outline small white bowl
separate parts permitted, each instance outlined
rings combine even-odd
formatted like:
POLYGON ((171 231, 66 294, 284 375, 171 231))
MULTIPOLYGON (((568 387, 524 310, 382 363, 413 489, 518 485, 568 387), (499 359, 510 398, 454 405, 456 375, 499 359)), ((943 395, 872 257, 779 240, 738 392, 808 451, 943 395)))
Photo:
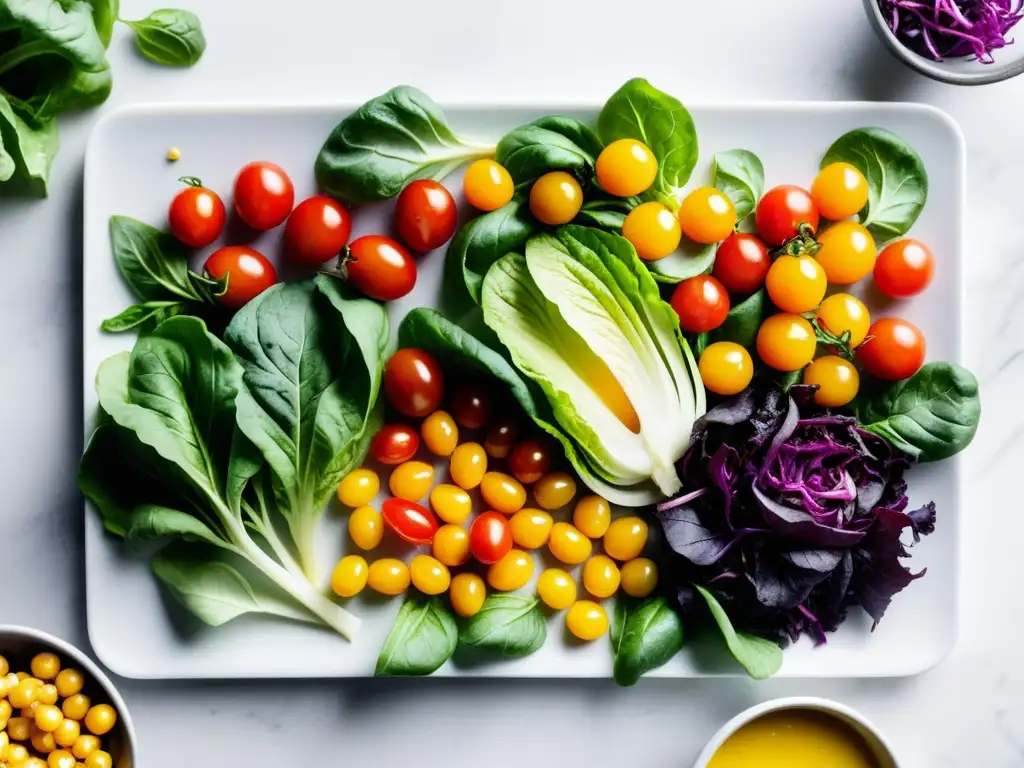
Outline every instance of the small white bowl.
MULTIPOLYGON (((112 683, 100 668, 83 652, 65 641, 41 631, 22 626, 0 625, 0 656, 26 660, 41 652, 52 652, 61 658, 63 667, 72 663, 84 673, 86 678, 86 689, 99 687, 103 693, 103 699, 117 711, 117 724, 113 732, 103 737, 104 747, 113 755, 115 768, 132 768, 137 750, 137 741, 135 731, 126 704, 112 683)), ((95 701, 102 698, 93 694, 91 698, 95 701)))
POLYGON ((765 715, 784 710, 812 710, 825 713, 835 717, 848 725, 863 738, 874 756, 879 768, 900 768, 890 745, 874 725, 859 713, 839 703, 816 697, 794 697, 771 700, 747 709, 725 724, 708 743, 695 762, 694 768, 706 768, 714 755, 727 739, 743 726, 765 715))
POLYGON ((997 50, 993 53, 994 63, 986 64, 967 58, 952 58, 941 61, 934 61, 907 48, 892 32, 876 0, 863 0, 867 15, 880 39, 894 55, 915 70, 935 80, 954 85, 983 85, 1002 81, 1016 76, 1024 72, 1024 21, 1020 22, 1010 33, 1011 38, 1015 34, 1019 39, 1013 44, 997 50))

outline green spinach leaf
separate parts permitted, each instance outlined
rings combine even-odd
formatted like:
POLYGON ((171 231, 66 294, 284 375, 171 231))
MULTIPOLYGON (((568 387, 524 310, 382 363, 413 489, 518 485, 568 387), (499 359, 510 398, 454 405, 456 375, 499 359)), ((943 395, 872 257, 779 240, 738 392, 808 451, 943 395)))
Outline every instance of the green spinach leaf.
POLYGON ((419 676, 430 675, 446 663, 454 653, 458 643, 458 626, 445 601, 437 596, 428 597, 418 592, 411 592, 402 606, 378 658, 375 672, 376 676, 419 676))
POLYGON ((112 37, 114 25, 119 18, 120 0, 87 0, 91 6, 94 24, 98 35, 105 48, 109 48, 112 37))
POLYGON ((668 604, 665 598, 661 596, 637 599, 621 595, 617 598, 612 624, 611 639, 614 655, 614 679, 620 686, 633 686, 645 673, 662 666, 677 654, 683 645, 684 637, 682 623, 678 615, 668 604))
POLYGON ((540 176, 550 171, 561 170, 569 172, 585 182, 593 176, 596 160, 603 146, 594 132, 581 122, 572 118, 553 116, 543 118, 515 129, 500 140, 496 149, 496 160, 508 170, 518 188, 529 185, 540 176))
POLYGON ((858 168, 868 181, 869 197, 867 205, 860 215, 860 220, 880 245, 907 233, 916 221, 926 202, 928 190, 928 176, 920 155, 895 134, 882 128, 864 128, 852 131, 839 138, 828 150, 821 164, 822 168, 836 162, 847 162, 858 168))
POLYGON ((202 297, 190 278, 186 252, 181 244, 172 236, 145 223, 129 217, 115 215, 110 218, 110 233, 115 262, 120 273, 137 297, 145 301, 158 301, 176 297, 192 301, 201 301, 202 297))
POLYGON ((605 144, 624 138, 636 139, 647 145, 655 155, 659 164, 657 177, 651 189, 645 195, 661 201, 674 210, 678 209, 684 194, 683 189, 688 181, 697 162, 698 152, 697 134, 692 118, 680 101, 655 88, 645 79, 635 78, 624 84, 605 104, 598 119, 598 135, 605 144))
POLYGON ((155 63, 166 66, 186 67, 195 65, 201 59, 206 47, 206 41, 199 18, 191 12, 178 9, 161 9, 153 12, 142 20, 125 22, 134 31, 137 48, 144 57, 155 63))
POLYGON ((431 179, 439 181, 467 161, 492 154, 494 148, 468 143, 455 135, 440 108, 423 92, 408 86, 399 86, 368 102, 343 120, 330 134, 317 157, 315 165, 316 178, 322 188, 332 196, 356 204, 379 202, 396 196, 408 182, 417 179, 431 179))
POLYGON ((703 587, 695 585, 696 589, 704 598, 726 642, 728 649, 736 660, 748 673, 753 679, 766 679, 771 677, 781 668, 783 657, 781 648, 774 642, 754 635, 735 631, 729 618, 715 597, 703 587))
POLYGON ((507 658, 518 658, 532 654, 543 646, 547 637, 547 625, 545 617, 539 607, 539 600, 534 597, 527 598, 515 595, 494 593, 487 597, 481 610, 462 625, 458 639, 460 645, 497 654, 507 658))
POLYGON ((766 313, 765 298, 764 290, 760 290, 739 304, 731 308, 725 320, 721 326, 708 334, 708 342, 731 341, 749 349, 755 347, 757 333, 766 313))
POLYGON ((710 244, 702 247, 697 250, 687 250, 679 249, 666 257, 653 261, 645 262, 655 280, 662 283, 674 284, 695 276, 706 273, 713 267, 717 250, 717 244, 710 244))
POLYGON ((31 125, 16 114, 7 98, 0 91, 0 195, 19 195, 46 196, 51 164, 59 149, 59 139, 56 121, 51 118, 31 125))
POLYGON ((573 221, 574 224, 596 227, 620 235, 626 217, 635 206, 637 201, 633 198, 620 198, 602 199, 598 198, 585 202, 577 216, 573 221))
POLYGON ((145 504, 131 510, 130 523, 124 538, 131 544, 137 544, 163 540, 171 536, 192 542, 201 541, 219 547, 225 546, 225 542, 217 536, 210 526, 193 515, 174 509, 153 504, 145 504))
POLYGON ((104 320, 101 325, 101 330, 108 332, 121 332, 141 327, 154 327, 164 320, 188 311, 188 303, 181 301, 148 301, 128 307, 116 316, 104 320))
POLYGON ((714 157, 713 184, 727 195, 733 203, 736 210, 737 221, 741 221, 753 212, 764 191, 764 169, 761 160, 751 152, 740 148, 716 153, 714 157))
POLYGON ((971 443, 977 430, 981 411, 978 383, 974 375, 957 364, 936 362, 926 364, 910 378, 893 384, 881 391, 861 398, 855 403, 857 415, 864 428, 877 434, 890 442, 899 450, 919 461, 938 461, 955 455, 971 443))

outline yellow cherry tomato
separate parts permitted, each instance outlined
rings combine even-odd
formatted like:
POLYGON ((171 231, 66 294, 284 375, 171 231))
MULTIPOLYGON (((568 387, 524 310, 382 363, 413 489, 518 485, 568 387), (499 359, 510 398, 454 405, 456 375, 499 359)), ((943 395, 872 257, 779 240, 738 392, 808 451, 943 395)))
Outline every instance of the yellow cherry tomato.
POLYGON ((605 553, 610 557, 621 562, 631 560, 639 556, 646 545, 648 536, 648 526, 643 520, 635 516, 627 516, 614 520, 605 535, 603 542, 605 553))
POLYGON ((588 495, 581 498, 577 503, 573 513, 573 523, 578 530, 590 539, 598 539, 605 535, 611 521, 611 509, 608 501, 598 495, 588 495))
POLYGON ((461 565, 469 559, 469 536, 467 531, 459 525, 447 524, 437 530, 432 541, 432 553, 435 558, 446 566, 453 567, 461 565))
POLYGON ((576 495, 576 482, 569 474, 562 472, 551 472, 541 477, 532 488, 537 505, 544 509, 551 510, 559 509, 569 504, 576 495))
POLYGON ((13 712, 13 709, 10 703, 5 699, 0 699, 0 732, 2 732, 6 727, 7 722, 10 718, 13 712))
POLYGON ((1 678, 9 674, 10 668, 8 660, 4 656, 0 655, 0 678, 1 678))
POLYGON ((585 563, 583 570, 583 582, 587 591, 596 598, 602 599, 612 596, 618 589, 621 579, 620 570, 614 561, 606 555, 600 554, 592 557, 585 563))
MULTIPOLYGON (((45 764, 48 768, 75 768, 77 762, 71 752, 62 749, 60 750, 55 750, 49 753, 48 758, 45 764)), ((35 768, 32 766, 26 766, 26 768, 35 768)))
POLYGON ((98 738, 90 734, 82 734, 75 742, 72 748, 72 752, 75 757, 80 760, 84 760, 100 748, 100 742, 98 738))
POLYGON ((553 610, 563 610, 575 603, 577 592, 577 587, 570 574, 560 568, 549 568, 542 572, 537 581, 537 593, 541 600, 553 610))
POLYGON ((510 519, 510 526, 513 540, 516 545, 528 550, 536 549, 546 544, 553 526, 553 519, 549 513, 537 509, 527 508, 519 511, 510 519))
POLYGON ((849 346, 853 348, 859 346, 866 337, 871 323, 870 315, 866 306, 857 298, 849 294, 838 293, 826 298, 821 304, 816 316, 823 327, 833 334, 841 337, 845 332, 850 331, 849 346))
POLYGON ((17 717, 8 719, 7 728, 7 732, 10 738, 15 741, 25 741, 29 740, 33 729, 33 725, 32 721, 25 717, 17 717))
POLYGON ((103 750, 97 750, 91 754, 85 759, 84 768, 113 768, 113 761, 111 755, 103 750))
POLYGON ((6 748, 4 754, 4 758, 10 768, 27 768, 27 764, 30 757, 26 747, 20 744, 9 744, 6 748))
POLYGON ((451 577, 448 568, 440 560, 428 555, 420 554, 413 558, 409 568, 413 586, 421 592, 428 595, 437 595, 447 591, 451 582, 451 577))
POLYGON ((469 494, 464 490, 455 485, 442 483, 432 489, 429 499, 431 508, 445 523, 460 524, 466 520, 472 511, 472 500, 469 494))
POLYGON ((621 584, 623 591, 631 597, 641 598, 649 596, 657 586, 658 580, 658 572, 657 565, 651 560, 647 558, 635 558, 624 563, 621 568, 621 584))
MULTIPOLYGON (((49 763, 41 758, 35 756, 31 756, 23 764, 20 768, 49 768, 49 763)), ((65 762, 57 765, 57 768, 60 768, 60 764, 69 768, 72 764, 65 762)))
POLYGON ((629 240, 641 259, 650 261, 660 259, 674 252, 679 245, 682 233, 679 220, 666 206, 657 202, 647 202, 636 207, 627 215, 622 228, 622 236, 629 240))
POLYGON ((833 225, 817 236, 820 247, 814 258, 822 267, 829 283, 841 285, 848 285, 858 282, 873 271, 877 255, 877 249, 873 238, 869 231, 859 223, 851 221, 841 221, 833 225))
POLYGON ((57 746, 61 747, 72 748, 80 736, 80 725, 76 720, 62 719, 61 723, 53 732, 53 737, 57 746))
POLYGON ((50 733, 56 730, 64 719, 62 712, 58 707, 48 704, 42 704, 36 709, 35 716, 35 724, 38 729, 45 732, 50 733))
POLYGON ((54 653, 41 653, 32 658, 30 665, 32 675, 42 681, 50 681, 55 679, 61 668, 60 660, 54 653))
POLYGON ((463 182, 463 188, 466 199, 477 210, 488 212, 496 210, 509 202, 514 195, 514 184, 510 174, 503 166, 491 159, 481 159, 474 162, 467 168, 463 182))
POLYGON ((553 525, 548 542, 549 549, 553 556, 565 564, 576 565, 582 563, 589 557, 592 551, 592 542, 572 525, 564 522, 558 522, 553 525))
POLYGON ((840 357, 831 355, 816 359, 804 370, 803 383, 820 387, 815 393, 815 402, 823 407, 834 408, 843 406, 853 400, 859 390, 859 375, 856 368, 850 362, 840 357))
POLYGON ((848 163, 836 161, 822 169, 812 184, 811 195, 819 212, 824 218, 835 221, 852 216, 860 212, 867 203, 869 194, 867 180, 859 169, 848 163))
POLYGON ((722 395, 734 395, 744 390, 751 382, 753 375, 753 363, 749 352, 739 344, 727 341, 720 341, 709 345, 701 354, 699 362, 699 372, 704 385, 709 391, 722 395))
POLYGON ((384 533, 384 526, 381 514, 370 505, 363 505, 352 511, 348 523, 348 530, 350 537, 357 547, 363 550, 373 550, 381 543, 384 533))
POLYGON ((0 698, 6 697, 11 690, 20 682, 16 674, 8 672, 5 676, 0 677, 0 698))
POLYGON ((578 214, 583 202, 583 193, 578 181, 568 173, 561 171, 553 171, 543 175, 536 180, 531 188, 529 200, 530 211, 536 219, 547 225, 556 226, 568 223, 578 214))
POLYGON ((450 464, 450 472, 452 479, 456 485, 465 490, 470 490, 479 486, 487 470, 487 456, 483 447, 479 443, 469 442, 458 446, 451 455, 450 464))
POLYGON ((383 558, 370 564, 368 572, 368 585, 375 591, 383 595, 394 596, 403 593, 409 586, 411 577, 409 567, 403 562, 393 558, 383 558))
POLYGON ((55 704, 59 696, 55 683, 48 683, 41 686, 36 700, 41 704, 55 704))
POLYGON ((85 717, 84 723, 87 729, 93 734, 97 736, 103 736, 110 732, 114 727, 117 721, 117 716, 115 711, 110 705, 104 704, 100 704, 90 708, 85 717))
POLYGON ((331 586, 336 595, 343 598, 349 598, 361 592, 367 584, 369 569, 367 562, 364 558, 358 555, 348 555, 338 562, 332 574, 331 581, 331 586))
POLYGON ((339 501, 345 506, 354 509, 369 504, 379 492, 380 486, 380 481, 376 472, 368 469, 356 469, 351 472, 341 481, 337 493, 339 501))
POLYGON ((452 580, 449 595, 453 610, 460 616, 468 618, 474 615, 480 611, 486 598, 486 587, 482 578, 474 573, 459 573, 452 580))
POLYGON ((42 685, 41 681, 35 678, 26 678, 18 683, 8 694, 8 699, 13 707, 19 709, 25 708, 36 702, 40 689, 42 685))
POLYGON ((487 574, 487 583, 494 589, 498 591, 512 591, 523 588, 533 577, 534 561, 530 555, 520 550, 512 549, 496 562, 489 566, 487 574))
POLYGON ((730 199, 716 187, 702 187, 692 191, 682 202, 678 215, 682 231, 692 241, 703 244, 715 243, 723 240, 732 233, 736 224, 736 211, 730 199))
POLYGON ((83 694, 79 693, 66 698, 61 704, 62 714, 67 718, 80 721, 83 720, 91 706, 91 701, 89 697, 83 694))
POLYGON ((421 427, 421 438, 430 452, 436 455, 446 457, 451 455, 458 445, 459 429, 453 417, 446 411, 438 410, 426 417, 421 427))
POLYGON ((808 256, 792 256, 784 255, 777 258, 769 269, 766 278, 766 289, 773 303, 782 311, 797 314, 810 311, 818 307, 824 297, 828 283, 825 270, 819 262, 808 256))
POLYGON ((30 740, 33 747, 36 752, 46 755, 54 751, 57 747, 52 733, 36 727, 33 731, 30 740))
POLYGON ((650 148, 639 140, 625 138, 614 141, 602 150, 596 161, 596 172, 598 184, 609 194, 620 197, 629 197, 640 194, 649 188, 657 176, 658 162, 650 148))
POLYGON ((392 470, 389 480, 389 488, 394 497, 417 503, 426 496, 433 484, 434 478, 434 467, 426 462, 412 460, 402 463, 392 470))
POLYGON ((766 365, 780 371, 796 371, 807 365, 814 356, 817 344, 815 332, 810 323, 798 314, 778 313, 764 320, 759 328, 756 343, 758 355, 766 365))
POLYGON ((569 609, 566 615, 566 626, 573 635, 582 641, 593 641, 604 635, 608 629, 608 617, 604 609, 600 604, 587 600, 581 600, 574 603, 569 609))
POLYGON ((526 491, 522 484, 512 476, 501 472, 489 471, 483 476, 480 486, 481 495, 488 508, 506 515, 512 515, 524 506, 526 499, 526 491))

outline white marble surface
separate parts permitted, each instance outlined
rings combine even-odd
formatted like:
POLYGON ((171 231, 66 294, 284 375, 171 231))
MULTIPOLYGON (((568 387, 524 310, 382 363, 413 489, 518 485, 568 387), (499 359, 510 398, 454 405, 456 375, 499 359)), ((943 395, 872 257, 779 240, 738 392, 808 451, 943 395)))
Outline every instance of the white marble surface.
MULTIPOLYGON (((754 702, 782 695, 823 695, 860 709, 891 736, 906 768, 943 768, 968 765, 1014 768, 1024 765, 1024 666, 1019 662, 1024 612, 1016 582, 1024 529, 1014 485, 1024 453, 1024 409, 1017 407, 1024 364, 1024 222, 1018 208, 1024 197, 1024 142, 1020 141, 1024 80, 970 90, 935 84, 903 70, 872 36, 858 0, 681 0, 641 5, 603 0, 521 0, 514 4, 461 0, 352 3, 335 0, 182 0, 203 17, 211 47, 193 71, 158 70, 137 58, 124 29, 111 46, 116 88, 108 106, 144 100, 322 101, 367 98, 400 81, 415 83, 442 101, 603 99, 627 77, 642 74, 685 100, 847 99, 923 101, 946 109, 961 123, 968 140, 967 361, 981 378, 986 415, 968 459, 961 640, 951 658, 916 679, 874 681, 650 681, 628 691, 596 682, 378 681, 347 683, 154 684, 119 681, 135 719, 142 745, 140 768, 221 765, 487 765, 687 767, 718 724, 754 702)), ((0 317, 5 328, 0 349, 0 483, 5 499, 0 509, 0 621, 31 624, 84 645, 81 506, 73 481, 80 442, 80 248, 82 150, 96 111, 62 122, 62 144, 49 201, 0 202, 0 317)), ((146 15, 153 3, 122 0, 125 17, 146 15)))

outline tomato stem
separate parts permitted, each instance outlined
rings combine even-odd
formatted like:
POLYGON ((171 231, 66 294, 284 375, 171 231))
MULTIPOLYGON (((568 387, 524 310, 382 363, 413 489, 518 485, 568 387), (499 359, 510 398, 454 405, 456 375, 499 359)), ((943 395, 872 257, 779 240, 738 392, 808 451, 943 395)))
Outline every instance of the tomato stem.
POLYGON ((815 231, 806 221, 797 226, 797 234, 772 253, 772 257, 776 258, 783 255, 798 256, 804 255, 813 257, 820 249, 820 245, 815 238, 815 231))
POLYGON ((204 187, 200 179, 196 177, 188 176, 178 177, 178 181, 188 186, 193 187, 204 187))
POLYGON ((850 344, 852 335, 849 329, 837 336, 822 325, 817 317, 811 317, 810 322, 815 331, 817 342, 828 349, 832 353, 851 362, 855 359, 853 349, 850 344))

